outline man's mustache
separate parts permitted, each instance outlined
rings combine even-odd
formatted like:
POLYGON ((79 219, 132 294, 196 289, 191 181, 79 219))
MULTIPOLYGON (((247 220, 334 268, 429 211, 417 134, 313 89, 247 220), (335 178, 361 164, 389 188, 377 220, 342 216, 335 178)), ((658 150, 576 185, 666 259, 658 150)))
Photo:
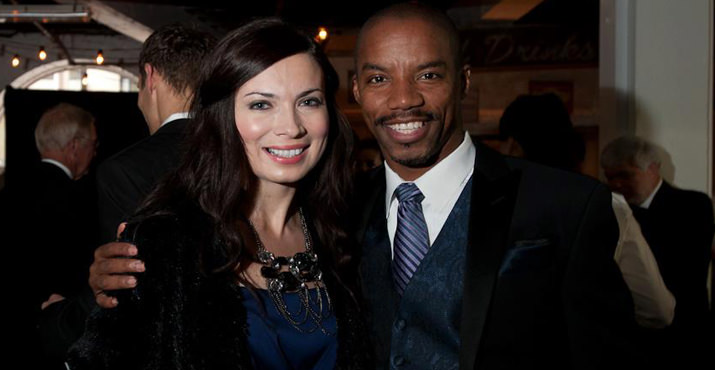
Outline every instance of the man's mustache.
POLYGON ((434 112, 421 110, 422 109, 413 109, 408 111, 402 112, 397 112, 387 115, 379 117, 375 119, 375 126, 384 125, 386 122, 402 118, 408 118, 413 119, 417 118, 424 121, 432 121, 436 120, 441 117, 434 112))

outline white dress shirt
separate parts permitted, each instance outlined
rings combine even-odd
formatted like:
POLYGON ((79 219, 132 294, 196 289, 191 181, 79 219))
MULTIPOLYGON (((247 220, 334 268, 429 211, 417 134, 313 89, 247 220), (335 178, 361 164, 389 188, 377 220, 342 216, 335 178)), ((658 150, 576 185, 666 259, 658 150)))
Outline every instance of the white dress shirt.
POLYGON ((177 112, 179 113, 174 113, 172 114, 164 120, 160 126, 161 127, 173 121, 180 119, 185 119, 189 118, 189 112, 177 112))
MULTIPOLYGON (((454 151, 413 182, 420 190, 424 196, 422 203, 423 211, 428 230, 430 245, 433 244, 467 183, 472 175, 476 158, 476 149, 466 131, 464 140, 454 151)), ((387 224, 391 247, 393 246, 397 223, 397 213, 399 202, 394 194, 397 187, 401 184, 407 182, 401 178, 385 162, 386 186, 386 192, 385 196, 387 224)))
POLYGON ((649 196, 644 202, 639 205, 641 208, 648 209, 652 202, 656 194, 662 185, 663 181, 661 177, 658 184, 654 189, 649 196))
POLYGON ((45 158, 41 160, 43 162, 52 164, 58 167, 71 179, 73 179, 73 176, 69 168, 60 162, 52 159, 46 158, 45 158))
POLYGON ((671 292, 666 287, 653 254, 642 233, 640 227, 624 197, 619 194, 612 193, 612 204, 618 223, 620 231, 619 239, 614 255, 615 260, 631 293, 634 303, 636 320, 640 326, 651 328, 662 328, 671 324, 674 316, 675 299, 671 292))

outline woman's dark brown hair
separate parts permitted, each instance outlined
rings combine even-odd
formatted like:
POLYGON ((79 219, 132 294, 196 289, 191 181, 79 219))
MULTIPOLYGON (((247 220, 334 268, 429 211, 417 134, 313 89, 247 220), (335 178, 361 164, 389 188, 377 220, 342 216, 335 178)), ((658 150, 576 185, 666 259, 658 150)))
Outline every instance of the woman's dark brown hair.
POLYGON ((199 207, 211 220, 222 243, 201 243, 201 256, 225 256, 219 264, 202 262, 205 273, 241 273, 255 256, 254 244, 244 242, 239 227, 247 215, 243 214, 253 204, 256 179, 252 171, 240 136, 235 123, 235 94, 245 83, 280 60, 296 54, 307 53, 319 64, 324 75, 326 104, 329 115, 329 133, 325 152, 316 166, 298 185, 296 200, 308 217, 322 261, 334 267, 340 254, 337 249, 346 244, 347 236, 341 224, 346 212, 346 199, 351 189, 349 158, 353 143, 352 132, 347 121, 337 109, 335 98, 339 83, 337 74, 319 45, 309 36, 278 19, 263 19, 250 22, 226 35, 206 59, 192 104, 192 120, 185 144, 184 156, 177 170, 156 188, 139 212, 139 216, 164 213, 178 203, 187 201, 199 207))

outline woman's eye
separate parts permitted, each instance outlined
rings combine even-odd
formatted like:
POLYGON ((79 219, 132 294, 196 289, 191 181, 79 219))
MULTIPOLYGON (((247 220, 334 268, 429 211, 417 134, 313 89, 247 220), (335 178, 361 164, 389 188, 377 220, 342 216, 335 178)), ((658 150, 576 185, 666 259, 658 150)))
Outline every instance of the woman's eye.
POLYGON ((252 110, 264 110, 269 108, 270 106, 268 102, 260 101, 259 102, 255 102, 250 104, 249 108, 252 110))
POLYGON ((323 102, 321 99, 317 98, 308 98, 303 100, 302 100, 300 104, 302 106, 320 106, 324 103, 323 102))

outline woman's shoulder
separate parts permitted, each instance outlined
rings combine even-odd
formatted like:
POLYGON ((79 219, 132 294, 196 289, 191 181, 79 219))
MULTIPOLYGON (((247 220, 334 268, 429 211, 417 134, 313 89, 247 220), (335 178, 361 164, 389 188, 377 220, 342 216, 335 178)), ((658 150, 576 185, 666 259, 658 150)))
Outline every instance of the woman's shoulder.
POLYGON ((186 257, 186 253, 193 253, 197 251, 196 245, 199 240, 213 229, 206 216, 198 212, 185 212, 168 211, 147 216, 141 216, 130 219, 120 236, 118 241, 131 243, 137 246, 139 253, 139 257, 146 261, 155 258, 181 258, 186 257))
POLYGON ((135 217, 129 220, 119 237, 119 241, 124 242, 136 243, 137 241, 158 236, 164 237, 174 235, 176 231, 180 230, 180 225, 181 221, 178 215, 174 213, 167 213, 141 217, 135 217))

